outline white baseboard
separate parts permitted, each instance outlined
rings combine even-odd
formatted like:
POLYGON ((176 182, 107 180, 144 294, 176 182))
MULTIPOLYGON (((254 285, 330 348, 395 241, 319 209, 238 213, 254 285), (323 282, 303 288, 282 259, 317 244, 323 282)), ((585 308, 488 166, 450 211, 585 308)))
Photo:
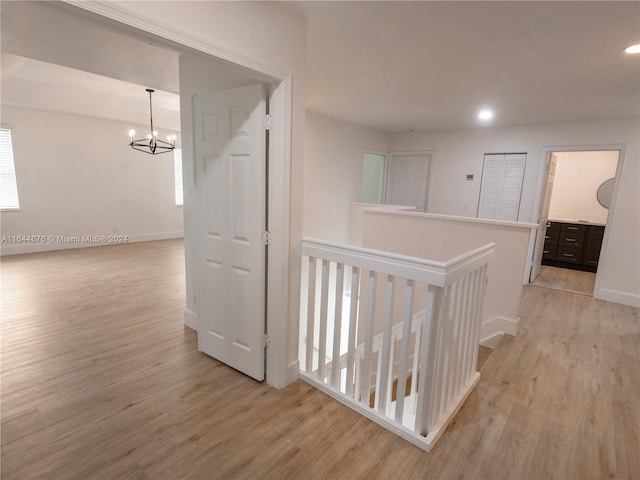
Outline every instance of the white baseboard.
POLYGON ((189 327, 197 332, 198 328, 198 317, 196 313, 191 311, 187 309, 185 309, 184 314, 184 322, 185 326, 189 327))
POLYGON ((297 360, 290 363, 287 367, 285 383, 283 387, 288 385, 296 381, 299 377, 300 368, 299 361, 297 360))
POLYGON ((500 341, 504 335, 505 334, 501 332, 489 337, 486 337, 480 340, 480 345, 493 349, 495 349, 500 341))
POLYGON ((0 247, 0 256, 12 255, 64 250, 68 249, 83 248, 130 243, 171 239, 180 238, 184 238, 184 234, 181 230, 180 232, 169 232, 138 234, 116 234, 94 235, 88 235, 85 237, 94 237, 102 236, 107 238, 107 241, 103 243, 93 242, 81 242, 81 235, 79 241, 70 241, 66 242, 48 241, 41 243, 28 243, 22 244, 4 245, 0 247), (120 239, 125 236, 126 241, 109 243, 108 238, 112 236, 120 239))
POLYGON ((617 303, 634 307, 640 307, 640 295, 638 295, 607 289, 600 289, 594 296, 594 298, 610 302, 617 303))
POLYGON ((481 345, 491 348, 494 348, 505 333, 513 336, 517 334, 519 327, 519 317, 514 320, 502 317, 495 317, 481 324, 480 341, 481 345))
POLYGON ((133 243, 149 241, 163 240, 180 238, 184 238, 184 234, 183 230, 178 232, 166 232, 158 233, 138 234, 134 234, 128 235, 129 243, 133 243))

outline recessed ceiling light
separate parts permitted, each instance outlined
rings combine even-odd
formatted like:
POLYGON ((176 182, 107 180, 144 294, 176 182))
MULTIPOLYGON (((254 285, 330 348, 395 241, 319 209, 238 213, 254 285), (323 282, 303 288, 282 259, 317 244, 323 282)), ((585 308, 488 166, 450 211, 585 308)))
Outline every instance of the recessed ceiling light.
POLYGON ((640 44, 636 44, 628 47, 625 49, 625 53, 632 54, 636 54, 640 53, 640 44))
POLYGON ((483 109, 478 112, 478 118, 483 121, 487 121, 493 118, 494 113, 493 112, 493 111, 487 109, 483 109))

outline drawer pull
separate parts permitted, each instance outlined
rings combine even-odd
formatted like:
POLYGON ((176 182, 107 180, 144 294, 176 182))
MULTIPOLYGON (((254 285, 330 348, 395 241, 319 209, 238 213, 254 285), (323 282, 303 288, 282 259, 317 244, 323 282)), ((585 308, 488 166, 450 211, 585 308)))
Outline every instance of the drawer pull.
POLYGON ((543 254, 547 254, 551 252, 548 250, 543 250, 543 254))
POLYGON ((577 231, 578 229, 578 227, 569 226, 568 225, 567 230, 577 231))
POLYGON ((577 240, 573 238, 567 238, 565 240, 570 242, 574 242, 577 240))
POLYGON ((566 257, 572 257, 573 259, 574 255, 570 253, 564 253, 563 256, 566 257))

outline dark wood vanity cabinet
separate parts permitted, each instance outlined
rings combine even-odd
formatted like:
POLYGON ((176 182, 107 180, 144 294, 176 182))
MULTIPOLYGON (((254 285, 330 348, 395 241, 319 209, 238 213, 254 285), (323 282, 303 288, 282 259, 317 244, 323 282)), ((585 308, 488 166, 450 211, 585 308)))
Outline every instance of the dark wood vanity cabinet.
POLYGON ((604 230, 604 226, 587 224, 558 222, 548 222, 542 260, 542 264, 595 272, 597 268, 604 230))
POLYGON ((589 233, 586 239, 583 260, 584 264, 597 268, 604 232, 604 226, 594 226, 589 227, 588 231, 589 233))

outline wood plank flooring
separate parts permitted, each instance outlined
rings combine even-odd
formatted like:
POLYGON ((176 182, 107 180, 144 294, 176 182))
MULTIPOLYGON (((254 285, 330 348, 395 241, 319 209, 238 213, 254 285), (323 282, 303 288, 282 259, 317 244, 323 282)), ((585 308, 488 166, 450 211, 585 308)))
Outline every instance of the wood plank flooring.
POLYGON ((432 452, 427 454, 299 380, 281 391, 258 383, 197 351, 195 332, 183 327, 184 270, 181 241, 163 241, 2 258, 1 479, 314 479, 318 478, 443 479, 640 479, 640 321, 638 309, 599 301, 589 297, 531 286, 525 287, 521 308, 522 328, 518 337, 505 337, 481 367, 482 379, 432 452))
POLYGON ((542 265, 540 273, 533 283, 536 286, 580 294, 592 296, 594 288, 596 274, 591 272, 586 272, 544 265, 542 265))

